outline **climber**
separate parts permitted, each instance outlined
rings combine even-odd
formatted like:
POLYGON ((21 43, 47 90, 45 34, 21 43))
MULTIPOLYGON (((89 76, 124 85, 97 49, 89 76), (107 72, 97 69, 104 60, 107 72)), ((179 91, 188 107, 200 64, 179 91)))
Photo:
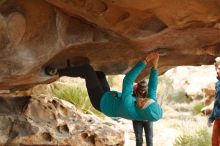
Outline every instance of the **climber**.
POLYGON ((52 67, 46 67, 44 72, 48 75, 53 75, 57 74, 60 76, 80 77, 85 79, 88 93, 90 99, 93 106, 98 110, 110 117, 119 117, 132 120, 140 120, 138 121, 144 120, 155 121, 159 120, 162 116, 163 112, 161 106, 157 102, 156 92, 157 88, 158 78, 158 71, 157 67, 158 67, 159 54, 156 52, 152 52, 148 54, 144 60, 138 62, 124 77, 123 82, 122 92, 111 91, 107 81, 104 73, 100 71, 94 71, 92 67, 88 64, 80 65, 82 66, 69 67, 61 69, 57 69, 52 67), (147 98, 142 99, 132 96, 133 92, 133 84, 136 79, 141 72, 146 66, 151 61, 153 65, 150 72, 150 76, 148 86, 148 94, 147 98))

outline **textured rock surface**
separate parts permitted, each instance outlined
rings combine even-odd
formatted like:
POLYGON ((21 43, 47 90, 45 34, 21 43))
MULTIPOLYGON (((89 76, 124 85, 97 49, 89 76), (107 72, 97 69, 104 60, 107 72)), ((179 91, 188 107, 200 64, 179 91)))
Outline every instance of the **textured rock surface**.
POLYGON ((168 87, 173 87, 175 91, 184 91, 186 97, 190 99, 191 101, 196 100, 200 101, 204 106, 201 110, 202 114, 209 115, 211 112, 214 104, 215 90, 215 83, 217 82, 216 73, 214 65, 205 65, 197 67, 187 66, 180 66, 170 70, 165 73, 164 76, 168 77, 171 81, 171 83, 168 87))
POLYGON ((169 78, 172 82, 172 85, 169 85, 175 89, 173 90, 183 90, 186 94, 187 97, 192 100, 200 98, 203 96, 214 96, 207 90, 214 90, 214 84, 217 82, 216 73, 214 66, 215 65, 202 65, 204 66, 199 66, 195 67, 191 66, 180 66, 172 69, 166 72, 164 75, 169 78))
POLYGON ((43 69, 46 65, 51 64, 58 67, 64 67, 70 64, 79 64, 89 62, 98 70, 102 70, 109 74, 113 74, 126 73, 136 62, 142 58, 149 52, 158 48, 161 53, 160 68, 161 73, 172 67, 182 65, 192 65, 209 64, 213 63, 215 57, 220 54, 220 0, 207 1, 193 0, 188 1, 170 0, 166 1, 160 0, 140 0, 136 1, 130 0, 39 0, 0 0, 0 89, 10 90, 12 91, 25 88, 38 83, 51 82, 55 78, 49 78, 44 74, 43 69))
POLYGON ((122 146, 124 143, 124 135, 123 128, 117 124, 106 119, 102 120, 94 116, 89 115, 85 115, 80 112, 71 104, 53 97, 41 96, 35 97, 33 96, 32 98, 28 97, 4 98, 0 97, 0 145, 60 145, 83 146, 105 146, 115 145, 122 146))

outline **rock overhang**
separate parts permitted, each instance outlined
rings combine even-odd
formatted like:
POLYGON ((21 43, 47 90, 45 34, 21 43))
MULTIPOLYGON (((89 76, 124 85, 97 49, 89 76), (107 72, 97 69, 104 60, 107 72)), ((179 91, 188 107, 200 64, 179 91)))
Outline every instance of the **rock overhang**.
MULTIPOLYGON (((102 70, 107 74, 124 74, 139 60, 143 58, 151 51, 157 50, 161 53, 159 69, 161 74, 172 67, 183 65, 193 65, 212 64, 214 60, 220 53, 220 3, 218 0, 208 1, 200 1, 196 0, 186 1, 163 1, 141 0, 137 2, 130 0, 70 0, 66 1, 54 0, 42 0, 38 1, 30 0, 5 0, 0 2, 0 52, 0 89, 15 90, 24 89, 36 84, 45 83, 49 83, 57 78, 49 77, 42 71, 46 65, 52 65, 58 67, 64 67, 68 65, 78 65, 87 62, 91 63, 96 70, 102 70)), ((150 71, 146 69, 140 77, 142 77, 150 71)))

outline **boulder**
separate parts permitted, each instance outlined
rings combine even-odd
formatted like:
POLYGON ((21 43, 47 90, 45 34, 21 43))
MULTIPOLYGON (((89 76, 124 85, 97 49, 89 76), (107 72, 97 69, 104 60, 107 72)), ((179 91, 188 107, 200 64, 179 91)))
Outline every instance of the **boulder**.
POLYGON ((84 114, 78 110, 71 104, 67 102, 54 97, 47 96, 43 95, 37 96, 30 96, 12 97, 8 98, 0 97, 0 136, 0 145, 54 145, 89 146, 94 146, 115 145, 122 146, 124 143, 124 131, 122 127, 118 124, 107 118, 106 119, 102 119, 92 115, 88 115, 84 114))

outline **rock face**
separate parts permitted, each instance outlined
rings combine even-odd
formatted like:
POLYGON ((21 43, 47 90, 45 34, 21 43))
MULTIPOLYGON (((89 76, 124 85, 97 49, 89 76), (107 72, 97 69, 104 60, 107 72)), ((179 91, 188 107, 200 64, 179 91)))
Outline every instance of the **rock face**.
POLYGON ((175 66, 184 65, 190 65, 211 64, 216 56, 220 55, 220 0, 207 1, 193 0, 188 1, 170 0, 165 2, 162 0, 140 0, 136 1, 130 0, 46 0, 0 0, 0 89, 13 91, 27 88, 35 84, 50 82, 56 78, 47 77, 42 70, 46 65, 50 64, 57 67, 64 67, 72 64, 78 65, 89 61, 97 70, 102 70, 108 74, 116 74, 125 73, 139 60, 145 57, 150 51, 157 50, 161 53, 160 68, 161 73, 175 66))
POLYGON ((114 145, 122 146, 124 143, 124 134, 123 129, 117 124, 106 119, 102 120, 94 116, 90 115, 85 115, 80 112, 71 104, 53 97, 43 96, 36 96, 30 97, 26 97, 6 98, 0 97, 0 138, 0 145, 60 145, 83 146, 107 146, 114 145))
POLYGON ((167 77, 171 80, 172 84, 167 86, 173 87, 175 91, 176 90, 183 90, 186 94, 187 97, 192 100, 199 99, 202 97, 208 96, 213 97, 215 93, 215 91, 213 94, 213 90, 215 90, 215 83, 217 82, 216 73, 214 65, 203 65, 201 66, 196 67, 192 66, 181 66, 171 69, 164 74, 167 77))
POLYGON ((181 66, 171 69, 164 74, 164 76, 168 77, 170 80, 171 84, 168 84, 169 88, 173 88, 175 91, 182 90, 183 90, 187 98, 189 98, 191 101, 196 100, 200 101, 204 106, 201 110, 201 112, 205 115, 209 115, 211 112, 213 108, 215 98, 215 83, 217 82, 216 73, 214 65, 203 65, 198 67, 188 66, 181 66))

